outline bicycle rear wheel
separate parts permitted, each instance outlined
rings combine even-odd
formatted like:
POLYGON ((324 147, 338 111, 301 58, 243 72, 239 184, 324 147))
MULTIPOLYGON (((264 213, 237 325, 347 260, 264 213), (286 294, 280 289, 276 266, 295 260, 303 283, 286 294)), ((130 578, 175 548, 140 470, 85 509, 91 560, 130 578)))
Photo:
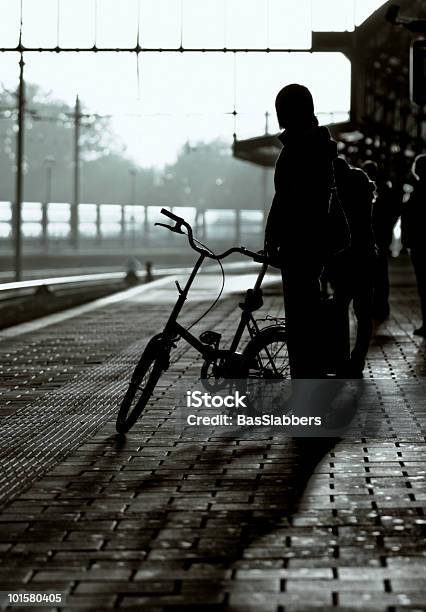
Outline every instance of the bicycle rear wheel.
POLYGON ((249 342, 243 354, 246 361, 247 375, 245 390, 248 396, 250 408, 255 412, 265 413, 272 411, 287 412, 289 399, 292 391, 290 379, 290 370, 287 343, 287 335, 284 325, 276 325, 262 330, 249 342))
POLYGON ((163 371, 168 368, 168 354, 164 346, 160 346, 159 337, 155 337, 150 341, 134 371, 127 391, 121 403, 116 422, 116 429, 118 433, 123 434, 127 433, 136 422, 152 395, 163 371))
POLYGON ((248 370, 248 378, 271 379, 290 379, 290 369, 287 342, 287 336, 285 328, 282 324, 264 329, 250 341, 243 352, 243 356, 247 364, 248 370))

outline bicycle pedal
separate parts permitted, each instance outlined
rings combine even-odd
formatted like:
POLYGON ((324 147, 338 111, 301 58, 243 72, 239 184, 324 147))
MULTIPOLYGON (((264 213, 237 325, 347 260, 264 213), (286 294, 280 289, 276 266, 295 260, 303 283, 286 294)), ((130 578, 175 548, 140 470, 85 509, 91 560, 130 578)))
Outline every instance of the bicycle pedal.
POLYGON ((209 331, 204 331, 199 337, 200 341, 208 345, 218 346, 220 342, 222 335, 219 333, 213 331, 207 330, 209 331))

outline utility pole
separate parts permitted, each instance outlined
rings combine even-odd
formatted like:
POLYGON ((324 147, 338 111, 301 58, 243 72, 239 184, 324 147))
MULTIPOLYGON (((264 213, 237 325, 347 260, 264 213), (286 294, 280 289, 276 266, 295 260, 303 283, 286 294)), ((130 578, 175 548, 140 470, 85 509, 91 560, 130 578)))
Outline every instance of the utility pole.
MULTIPOLYGON (((268 178, 269 178, 267 165, 262 168, 262 189, 263 211, 263 225, 265 230, 266 226, 268 212, 268 204, 267 200, 268 186, 268 178)), ((267 110, 265 113, 265 135, 269 135, 269 120, 270 114, 267 110)))
POLYGON ((266 226, 268 212, 268 208, 269 202, 267 201, 268 187, 268 182, 269 176, 268 169, 265 165, 262 169, 262 189, 263 211, 263 225, 265 230, 266 226))
POLYGON ((70 225, 71 233, 70 231, 71 245, 74 249, 77 249, 79 240, 78 229, 79 221, 78 214, 78 210, 80 195, 80 129, 81 117, 79 95, 76 96, 74 119, 74 169, 73 192, 73 199, 71 207, 70 225))
POLYGON ((25 119, 25 101, 24 64, 23 54, 21 53, 19 65, 20 71, 18 93, 18 125, 16 147, 16 159, 17 163, 16 170, 16 196, 14 211, 13 233, 15 252, 15 280, 19 282, 22 278, 22 210, 23 186, 24 141, 25 119))

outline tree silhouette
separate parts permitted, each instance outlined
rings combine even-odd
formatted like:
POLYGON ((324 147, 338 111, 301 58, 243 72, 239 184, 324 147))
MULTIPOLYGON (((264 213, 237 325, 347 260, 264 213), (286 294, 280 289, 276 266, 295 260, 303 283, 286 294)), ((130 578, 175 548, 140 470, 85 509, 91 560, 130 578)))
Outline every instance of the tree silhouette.
MULTIPOLYGON (((232 157, 230 143, 218 140, 208 143, 200 142, 193 146, 185 145, 179 152, 175 163, 160 168, 143 168, 123 153, 123 143, 114 135, 109 119, 86 114, 82 100, 81 137, 81 202, 107 204, 131 204, 134 195, 136 204, 159 206, 194 206, 201 210, 210 208, 233 209, 263 209, 262 169, 232 157)), ((26 108, 24 201, 45 201, 48 177, 47 168, 51 165, 51 202, 72 202, 73 166, 74 109, 62 101, 56 100, 31 83, 26 89, 27 104, 26 108)), ((13 202, 15 190, 16 99, 13 93, 4 92, 0 94, 0 200, 13 202)), ((269 202, 272 195, 272 180, 269 180, 269 188, 266 198, 269 202)))

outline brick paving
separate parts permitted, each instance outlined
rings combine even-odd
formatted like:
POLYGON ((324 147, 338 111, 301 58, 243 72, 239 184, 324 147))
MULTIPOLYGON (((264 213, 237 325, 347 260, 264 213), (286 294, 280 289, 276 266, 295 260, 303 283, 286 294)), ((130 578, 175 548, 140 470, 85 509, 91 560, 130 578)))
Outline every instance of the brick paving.
MULTIPOLYGON (((0 590, 42 590, 67 592, 66 610, 119 608, 156 611, 191 610, 269 611, 340 610, 426 610, 425 562, 425 436, 420 422, 406 434, 360 440, 296 439, 224 439, 213 430, 177 435, 173 426, 173 392, 178 380, 193 379, 201 365, 192 349, 180 346, 152 402, 125 441, 118 441, 114 434, 115 414, 130 371, 147 338, 157 331, 170 310, 170 289, 163 287, 17 337, 0 341, 1 443, 0 512, 0 590)), ((369 356, 367 376, 381 380, 387 394, 400 400, 400 382, 425 378, 425 342, 411 335, 418 312, 414 288, 406 287, 393 291, 391 319, 378 330, 369 356)), ((238 318, 237 296, 227 295, 200 328, 215 327, 229 337, 238 318)), ((183 320, 189 323, 205 309, 210 280, 201 285, 183 320)), ((424 412, 424 399, 405 393, 404 401, 413 415, 424 412)), ((268 312, 279 313, 282 297, 270 289, 264 301, 268 312)))

